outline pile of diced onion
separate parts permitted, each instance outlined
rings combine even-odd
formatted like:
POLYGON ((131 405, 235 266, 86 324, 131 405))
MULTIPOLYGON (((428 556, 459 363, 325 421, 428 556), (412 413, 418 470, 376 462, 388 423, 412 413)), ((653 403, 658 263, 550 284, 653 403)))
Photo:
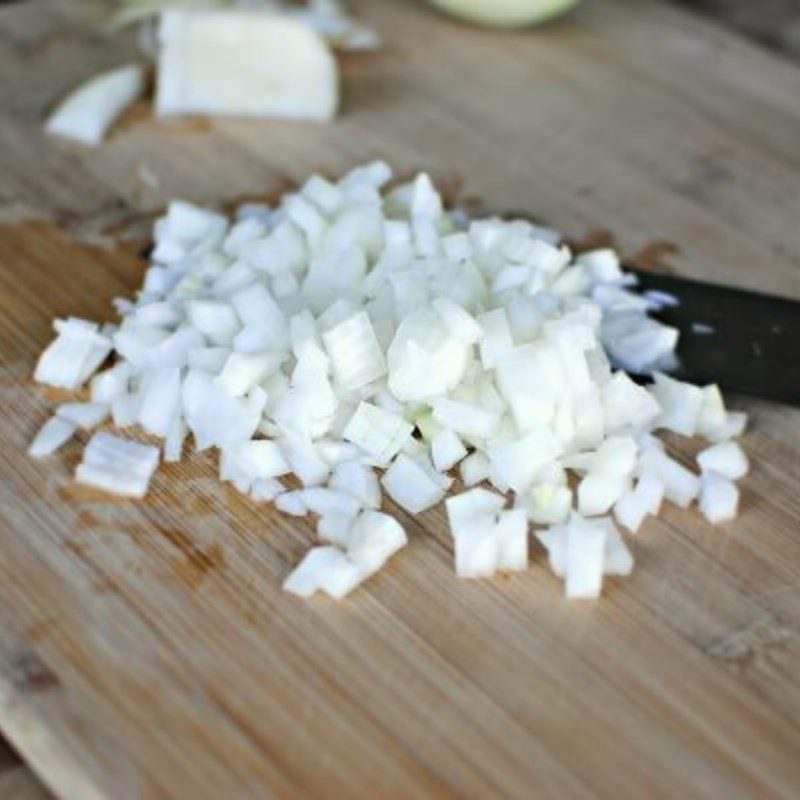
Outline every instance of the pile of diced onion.
POLYGON ((29 451, 38 458, 52 453, 80 428, 93 429, 110 417, 116 429, 136 426, 163 440, 163 450, 104 430, 92 435, 75 480, 121 495, 142 497, 159 462, 181 460, 189 434, 196 450, 216 449, 220 477, 257 503, 272 503, 287 515, 314 515, 318 540, 283 585, 302 597, 321 591, 339 599, 372 575, 408 542, 401 520, 445 501, 458 575, 469 579, 528 569, 531 527, 571 598, 598 597, 604 576, 629 574, 634 561, 619 529, 632 534, 667 501, 685 508, 694 502, 714 525, 735 517, 738 504, 736 481, 748 471, 748 460, 733 439, 744 431, 745 415, 727 411, 717 386, 695 387, 655 371, 652 386, 638 385, 618 366, 640 374, 670 361, 678 333, 647 316, 656 300, 637 294, 613 250, 598 250, 575 257, 554 232, 521 220, 478 219, 447 210, 427 174, 390 189, 391 168, 380 162, 357 168, 336 184, 316 175, 274 207, 244 205, 233 220, 178 200, 156 224, 152 261, 135 301, 116 300, 120 324, 101 326, 74 318, 55 322, 57 337, 41 356, 34 378, 42 383, 76 391, 88 381, 90 400, 63 404, 39 432, 29 451), (699 475, 671 457, 654 433, 662 429, 713 443, 698 456, 699 475), (381 511, 388 495, 398 516, 381 511))

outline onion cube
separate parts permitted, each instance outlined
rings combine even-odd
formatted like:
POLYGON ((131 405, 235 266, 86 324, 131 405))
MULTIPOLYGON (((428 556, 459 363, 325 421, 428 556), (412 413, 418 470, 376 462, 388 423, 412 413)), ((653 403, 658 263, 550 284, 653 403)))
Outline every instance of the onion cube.
POLYGON ((713 472, 706 472, 702 478, 699 505, 701 513, 714 525, 731 520, 737 515, 739 500, 739 491, 733 482, 728 478, 713 472))
POLYGON ((703 473, 712 472, 732 480, 737 480, 741 478, 748 472, 749 462, 741 447, 735 442, 729 441, 714 445, 702 451, 697 457, 697 461, 703 473))

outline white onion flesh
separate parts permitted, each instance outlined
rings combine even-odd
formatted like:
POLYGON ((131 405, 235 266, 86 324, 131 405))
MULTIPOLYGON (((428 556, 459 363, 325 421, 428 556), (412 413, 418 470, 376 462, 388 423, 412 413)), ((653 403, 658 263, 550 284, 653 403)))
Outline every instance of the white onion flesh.
POLYGON ((127 65, 96 76, 79 87, 60 104, 47 121, 45 128, 48 133, 92 146, 97 145, 102 141, 108 129, 124 109, 132 103, 143 93, 145 85, 145 71, 141 65, 127 65))
POLYGON ((160 46, 155 112, 160 116, 199 114, 294 118, 324 120, 333 118, 339 102, 338 77, 336 62, 326 43, 307 25, 288 17, 244 9, 190 9, 170 8, 162 13, 159 29, 160 46))
POLYGON ((28 454, 34 458, 43 458, 55 452, 73 437, 77 428, 76 424, 58 416, 53 416, 38 430, 28 449, 28 454))
POLYGON ((84 450, 83 459, 76 469, 76 479, 80 482, 101 489, 110 493, 131 497, 141 498, 146 494, 150 480, 158 465, 159 452, 157 447, 119 438, 103 431, 94 435, 84 450))
POLYGON ((57 417, 85 430, 89 430, 99 425, 109 416, 110 408, 107 403, 97 402, 62 403, 56 410, 57 417))
POLYGON ((702 477, 699 504, 700 511, 710 523, 716 525, 733 519, 737 515, 739 500, 739 491, 734 482, 727 477, 711 472, 705 472, 702 477))
MULTIPOLYGON (((136 302, 119 301, 120 323, 102 327, 74 318, 55 322, 57 337, 38 360, 36 380, 76 391, 90 379, 90 402, 63 403, 30 446, 37 458, 53 452, 79 428, 93 428, 110 414, 116 427, 136 425, 164 441, 164 461, 180 461, 189 437, 197 450, 219 450, 219 477, 256 502, 308 520, 326 546, 312 549, 284 585, 304 597, 319 591, 341 598, 379 569, 407 540, 400 524, 382 511, 385 493, 398 508, 416 515, 439 504, 451 489, 455 469, 467 490, 446 500, 458 576, 477 578, 528 567, 528 529, 533 525, 569 598, 599 597, 605 575, 628 575, 634 562, 610 515, 631 534, 667 500, 684 508, 699 500, 700 510, 714 525, 731 519, 739 509, 736 481, 748 471, 748 460, 735 440, 745 428, 746 416, 727 409, 717 386, 695 387, 659 373, 647 388, 610 366, 622 354, 640 361, 673 352, 664 331, 648 324, 651 302, 634 294, 613 250, 594 251, 575 258, 555 235, 523 221, 471 220, 445 210, 433 183, 426 174, 387 192, 391 171, 381 162, 358 168, 336 183, 315 175, 274 209, 242 209, 232 224, 222 215, 175 200, 156 225, 153 259, 136 302), (662 429, 712 442, 698 457, 700 476, 671 456, 655 432, 662 429), (278 479, 292 475, 302 487, 291 490, 278 479), (95 374, 113 352, 115 364, 95 374)), ((76 478, 122 495, 143 496, 158 460, 158 449, 99 433, 91 439, 76 478)))

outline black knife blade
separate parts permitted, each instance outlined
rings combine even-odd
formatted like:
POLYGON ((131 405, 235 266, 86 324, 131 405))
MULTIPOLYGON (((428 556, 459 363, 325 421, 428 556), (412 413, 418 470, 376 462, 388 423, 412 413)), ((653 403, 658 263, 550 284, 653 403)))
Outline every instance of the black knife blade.
POLYGON ((664 292, 674 296, 679 304, 665 307, 651 315, 681 331, 677 353, 680 365, 671 375, 698 384, 718 383, 723 389, 800 406, 800 302, 786 298, 742 290, 665 274, 648 272, 625 267, 639 279, 638 290, 664 292))

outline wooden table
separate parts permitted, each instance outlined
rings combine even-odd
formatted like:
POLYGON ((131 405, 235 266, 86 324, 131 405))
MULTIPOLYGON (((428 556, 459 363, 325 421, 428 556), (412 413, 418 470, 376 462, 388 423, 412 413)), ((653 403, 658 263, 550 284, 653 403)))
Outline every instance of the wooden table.
POLYGON ((800 296, 800 71, 714 26, 654 0, 589 0, 575 15, 542 31, 508 34, 475 31, 433 15, 419 2, 361 1, 357 6, 389 40, 382 54, 345 59, 343 116, 332 126, 246 122, 160 123, 137 116, 93 152, 44 139, 40 119, 58 96, 88 74, 136 55, 133 41, 100 30, 104 3, 62 1, 15 5, 0 10, 0 394, 0 728, 55 793, 67 798, 371 797, 796 797, 800 791, 800 411, 738 398, 754 422, 745 442, 755 467, 744 483, 743 514, 734 526, 714 531, 694 513, 669 509, 633 542, 638 567, 628 581, 611 581, 599 604, 567 603, 538 551, 530 572, 491 582, 458 582, 441 508, 407 522, 413 543, 388 569, 342 604, 298 601, 279 592, 280 580, 309 545, 311 526, 257 508, 216 483, 212 462, 202 458, 160 471, 147 503, 127 503, 75 489, 69 478, 80 447, 40 464, 26 459, 23 450, 52 403, 27 377, 57 314, 111 319, 110 298, 136 289, 143 266, 132 245, 113 245, 108 228, 135 233, 173 195, 208 203, 272 194, 318 168, 335 173, 379 155, 402 171, 423 167, 493 209, 524 209, 579 238, 602 230, 627 253, 682 273, 800 296))

